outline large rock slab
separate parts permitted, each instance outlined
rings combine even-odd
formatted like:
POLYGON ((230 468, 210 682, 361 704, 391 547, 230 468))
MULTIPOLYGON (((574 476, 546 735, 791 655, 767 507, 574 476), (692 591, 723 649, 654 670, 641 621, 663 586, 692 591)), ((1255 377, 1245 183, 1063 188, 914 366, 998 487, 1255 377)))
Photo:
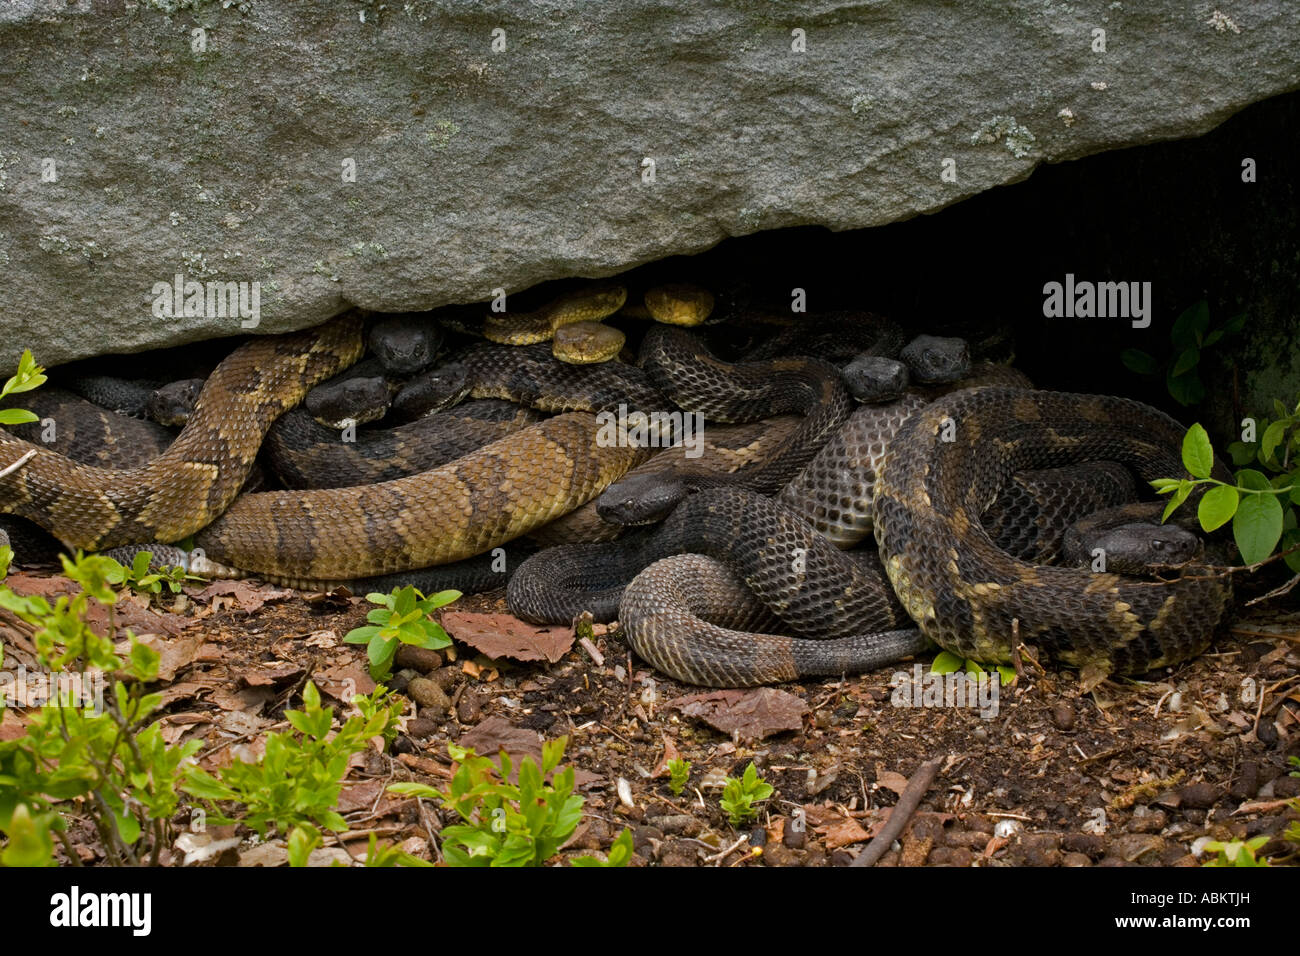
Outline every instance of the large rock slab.
POLYGON ((1223 5, 1176 2, 817 2, 788 7, 731 0, 702 6, 653 0, 380 4, 350 0, 257 0, 229 5, 201 0, 9 2, 0 5, 0 357, 7 364, 26 345, 46 364, 240 332, 238 315, 157 316, 158 289, 175 280, 259 283, 259 333, 314 325, 351 304, 379 310, 426 309, 570 275, 601 276, 671 254, 701 251, 727 236, 797 224, 821 224, 837 230, 877 225, 937 209, 1029 174, 1036 165, 1122 146, 1203 133, 1246 104, 1300 86, 1300 5, 1285 0, 1223 5))

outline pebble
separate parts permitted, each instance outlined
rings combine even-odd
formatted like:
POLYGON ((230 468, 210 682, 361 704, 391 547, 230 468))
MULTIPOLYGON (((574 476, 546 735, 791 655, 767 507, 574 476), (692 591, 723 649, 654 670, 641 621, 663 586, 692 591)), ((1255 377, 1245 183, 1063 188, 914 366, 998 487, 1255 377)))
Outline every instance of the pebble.
POLYGON ((436 716, 444 716, 449 713, 451 704, 449 699, 438 683, 422 677, 410 681, 406 694, 419 705, 421 709, 426 709, 436 716))
POLYGON ((437 650, 418 647, 404 643, 400 643, 395 656, 395 662, 399 667, 410 668, 422 674, 435 670, 441 667, 443 663, 442 657, 437 650))
POLYGON ((656 827, 655 826, 638 826, 633 829, 633 836, 634 848, 638 850, 650 847, 654 847, 652 841, 662 841, 665 836, 664 832, 656 827))
POLYGON ((660 846, 659 858, 661 865, 671 867, 693 867, 699 864, 697 850, 695 845, 679 840, 669 840, 660 846))
POLYGON ((786 867, 796 867, 804 865, 803 852, 789 848, 781 844, 772 843, 763 848, 763 860, 767 866, 786 867))
POLYGON ((1151 809, 1140 806, 1134 812, 1129 828, 1133 833, 1154 833, 1163 830, 1168 821, 1167 813, 1158 809, 1151 809))
MULTIPOLYGON (((1165 848, 1165 841, 1158 836, 1143 834, 1124 834, 1112 841, 1110 852, 1114 855, 1127 862, 1138 862, 1143 858, 1160 854, 1165 848)), ((1102 865, 1107 865, 1103 859, 1102 865)))
POLYGON ((1278 798, 1288 798, 1300 796, 1300 778, 1288 776, 1277 777, 1273 782, 1273 788, 1274 796, 1278 798))
POLYGON ((450 694, 463 675, 464 673, 453 667, 444 667, 430 672, 426 676, 438 683, 441 688, 446 692, 450 694))
POLYGON ((698 834, 702 828, 700 821, 690 815, 680 814, 675 815, 655 816, 647 818, 647 823, 667 834, 694 836, 698 834))
POLYGON ((1063 701, 1057 703, 1052 709, 1052 718, 1053 722, 1057 728, 1064 731, 1068 731, 1073 729, 1075 724, 1075 711, 1072 705, 1063 701))
POLYGON ((1259 769, 1257 761, 1244 761, 1241 766, 1240 770, 1229 791, 1231 797, 1239 801, 1248 799, 1255 796, 1259 788, 1259 769))
POLYGON ((418 716, 408 722, 406 731, 409 736, 413 738, 427 738, 436 732, 438 725, 436 721, 432 719, 418 716))
POLYGON ((1093 858, 1100 857, 1104 851, 1104 841, 1099 835, 1080 833, 1070 833, 1064 835, 1061 842, 1062 849, 1071 853, 1083 854, 1093 858))
POLYGON ((1092 865, 1091 859, 1086 854, 1075 852, 1063 854, 1061 861, 1063 866, 1076 868, 1081 867, 1088 867, 1092 865))
POLYGON ((1060 861, 1061 856, 1060 845, 1060 835, 1055 833, 1027 833, 1022 835, 1019 841, 1010 848, 1007 858, 1014 864, 1035 867, 1056 866, 1060 861))
POLYGON ((1197 782, 1185 786, 1179 791, 1181 806, 1185 808, 1198 809, 1210 808, 1216 801, 1218 794, 1217 788, 1208 782, 1197 782))
POLYGON ((795 820, 787 817, 782 836, 782 844, 789 849, 801 849, 805 846, 807 838, 807 823, 801 817, 799 826, 795 826, 795 820))
POLYGON ((986 832, 962 830, 944 831, 940 838, 940 842, 945 846, 953 848, 965 848, 981 854, 992 838, 991 834, 986 832))
POLYGON ((457 716, 461 723, 468 724, 477 723, 481 715, 482 706, 477 693, 472 689, 467 689, 462 695, 457 706, 457 716))
POLYGON ((970 849, 963 847, 938 846, 932 849, 927 858, 927 864, 936 866, 967 867, 971 866, 975 859, 975 855, 970 849))

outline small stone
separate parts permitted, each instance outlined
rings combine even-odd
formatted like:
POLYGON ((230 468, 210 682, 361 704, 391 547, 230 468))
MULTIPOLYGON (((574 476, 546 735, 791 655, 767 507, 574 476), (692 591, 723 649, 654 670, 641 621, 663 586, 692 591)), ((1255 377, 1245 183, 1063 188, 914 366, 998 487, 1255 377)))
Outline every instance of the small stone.
POLYGON ((789 849, 803 849, 807 839, 807 824, 801 817, 797 827, 794 819, 787 819, 785 825, 782 836, 782 843, 789 849))
POLYGON ((1161 831, 1166 826, 1168 818, 1164 811, 1157 809, 1151 809, 1139 806, 1134 812, 1129 828, 1134 833, 1153 833, 1161 831))
POLYGON ((1275 798, 1284 798, 1288 799, 1293 797, 1300 796, 1300 778, 1288 776, 1277 777, 1273 782, 1273 789, 1275 798))
POLYGON ((435 670, 441 667, 443 663, 442 657, 437 650, 418 647, 410 644, 400 643, 395 656, 395 661, 398 666, 415 670, 422 674, 435 670))
POLYGON ((633 829, 633 840, 635 849, 640 849, 653 846, 652 841, 662 841, 664 838, 664 832, 653 826, 638 826, 633 829))
POLYGON ((1217 788, 1207 782, 1196 782, 1183 787, 1180 791, 1181 807, 1195 809, 1203 809, 1211 807, 1216 801, 1218 794, 1217 788))
POLYGON ((1053 722, 1057 728, 1064 731, 1068 731, 1073 729, 1075 724, 1075 711, 1072 705, 1067 702, 1062 701, 1057 703, 1052 710, 1052 718, 1053 722))
POLYGON ((648 824, 661 830, 666 834, 693 836, 697 835, 702 829, 701 823, 694 817, 683 814, 647 817, 648 824))
POLYGON ((1259 767, 1257 761, 1244 761, 1237 776, 1232 785, 1229 793, 1232 798, 1239 801, 1251 798, 1259 791, 1259 767))
POLYGON ((955 848, 965 848, 981 854, 992 838, 991 833, 977 831, 963 830, 951 830, 943 833, 940 837, 940 842, 945 846, 955 848))
POLYGON ((769 843, 763 850, 763 858, 765 865, 776 867, 797 867, 803 865, 803 855, 802 851, 793 850, 779 843, 769 843))
POLYGON ((766 830, 762 827, 756 827, 751 832, 749 838, 749 843, 751 847, 764 847, 767 841, 766 830))
POLYGON ((477 693, 472 688, 466 690, 462 695, 457 707, 457 716, 461 723, 468 724, 477 723, 481 715, 482 706, 477 693))
POLYGON ((1056 866, 1060 861, 1060 835, 1055 833, 1027 833, 1022 835, 1018 843, 1018 851, 1014 846, 1009 855, 1010 859, 1019 865, 1037 867, 1056 866))
POLYGON ((1064 867, 1088 867, 1092 865, 1091 859, 1083 853, 1071 852, 1063 855, 1061 862, 1064 867))
POLYGON ((407 689, 407 695, 423 709, 428 709, 432 714, 444 716, 450 711, 451 704, 449 699, 440 686, 434 681, 421 677, 411 681, 407 689))
POLYGON ((1276 745, 1279 740, 1279 734, 1272 721, 1262 720, 1256 731, 1256 737, 1260 743, 1270 747, 1276 745))
MULTIPOLYGON (((1147 857, 1154 857, 1163 851, 1165 847, 1165 841, 1158 836, 1142 834, 1125 834, 1116 838, 1112 843, 1110 850, 1112 854, 1127 862, 1138 862, 1147 857)), ((1153 858, 1147 862, 1154 862, 1153 858)))
POLYGON ((463 672, 453 667, 443 667, 425 675, 430 679, 434 680, 446 692, 450 694, 456 685, 463 677, 463 672))
POLYGON ((970 849, 963 847, 938 846, 932 849, 927 858, 927 864, 935 866, 968 867, 974 863, 975 855, 970 849))
POLYGON ((1101 836, 1093 834, 1079 833, 1067 833, 1062 838, 1061 845, 1063 850, 1074 853, 1084 854, 1094 859, 1102 856, 1104 849, 1104 842, 1101 836))
POLYGON ((669 840, 660 846, 659 860, 662 866, 673 867, 693 867, 699 865, 699 860, 697 850, 695 846, 680 840, 669 840))
POLYGON ((418 716, 408 722, 406 732, 410 737, 418 739, 427 738, 436 732, 438 725, 433 719, 418 716))

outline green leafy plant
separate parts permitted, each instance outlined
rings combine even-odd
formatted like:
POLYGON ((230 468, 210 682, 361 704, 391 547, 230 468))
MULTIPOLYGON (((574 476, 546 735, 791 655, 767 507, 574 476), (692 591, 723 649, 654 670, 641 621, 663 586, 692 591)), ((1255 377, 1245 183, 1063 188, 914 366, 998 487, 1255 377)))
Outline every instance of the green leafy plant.
POLYGON ((428 617, 433 611, 461 598, 461 592, 448 590, 426 597, 412 586, 394 589, 390 594, 370 593, 366 599, 377 606, 366 615, 369 624, 352 630, 344 638, 346 643, 366 644, 371 676, 377 680, 385 679, 390 672, 399 642, 430 649, 447 647, 451 642, 443 627, 428 617))
POLYGON ((571 865, 577 867, 592 867, 615 868, 625 867, 633 855, 634 847, 634 842, 631 830, 625 828, 615 840, 607 854, 607 859, 603 861, 595 857, 588 856, 576 858, 571 861, 571 865))
POLYGON ((1201 374, 1202 353, 1225 337, 1240 332, 1245 323, 1245 315, 1234 316, 1214 329, 1210 329, 1210 314, 1208 302, 1203 299, 1187 309, 1177 318, 1171 331, 1171 352, 1165 359, 1159 360, 1147 352, 1132 348, 1121 351, 1120 359, 1127 368, 1139 374, 1152 376, 1163 373, 1169 393, 1176 401, 1185 406, 1199 404, 1206 394, 1201 374))
POLYGON ((557 769, 567 744, 566 736, 543 744, 540 769, 532 757, 524 757, 518 768, 518 783, 508 782, 514 766, 504 750, 499 754, 500 768, 489 758, 475 754, 473 750, 449 743, 448 752, 458 765, 446 792, 416 782, 392 784, 388 790, 405 795, 439 800, 444 808, 456 814, 462 822, 442 828, 442 853, 449 866, 538 867, 552 857, 579 824, 584 799, 575 793, 573 768, 557 769), (552 774, 552 783, 544 783, 547 775, 552 774))
POLYGON ((158 595, 165 586, 172 594, 179 593, 187 581, 203 581, 200 577, 188 574, 182 567, 173 567, 151 571, 152 554, 148 552, 140 552, 135 555, 131 567, 122 566, 120 572, 114 572, 109 575, 110 583, 124 585, 139 593, 158 595))
MULTIPOLYGON (((22 596, 0 586, 0 606, 19 627, 29 628, 45 678, 56 684, 45 705, 31 713, 21 737, 0 742, 0 832, 7 838, 0 862, 9 867, 53 864, 54 840, 60 841, 70 862, 81 863, 67 836, 67 820, 75 816, 90 819, 111 865, 155 864, 170 841, 170 820, 179 806, 178 769, 201 746, 196 740, 174 748, 163 741, 159 724, 147 724, 161 705, 161 695, 144 693, 142 684, 157 677, 159 656, 128 631, 129 651, 125 660, 116 656, 113 608, 119 595, 109 585, 121 566, 106 557, 77 555, 74 559, 63 558, 64 573, 82 588, 74 597, 61 596, 52 605, 42 596, 22 596), (95 604, 108 608, 108 633, 102 636, 87 625, 87 615, 95 604), (101 687, 94 706, 87 706, 87 684, 101 687), (124 672, 128 679, 107 682, 105 675, 124 672)), ((6 573, 13 553, 6 547, 0 548, 0 574, 6 573)))
POLYGON ((1300 756, 1290 756, 1288 759, 1288 764, 1296 769, 1291 770, 1288 775, 1291 777, 1300 777, 1300 756))
POLYGON ((272 831, 287 835, 291 862, 304 860, 321 839, 317 825, 338 833, 347 830, 347 822, 335 811, 351 756, 366 750, 372 737, 389 735, 406 703, 379 686, 360 713, 350 716, 335 733, 333 709, 323 707, 318 689, 309 681, 303 692, 304 710, 284 712, 295 733, 268 733, 263 756, 256 762, 236 761, 213 775, 194 765, 186 769, 183 790, 209 803, 209 820, 220 824, 243 823, 265 838, 272 831), (216 803, 234 803, 235 809, 225 814, 216 803))
POLYGON ((1202 865, 1208 867, 1266 867, 1271 866, 1267 859, 1257 857, 1258 852, 1271 838, 1265 835, 1242 841, 1221 842, 1213 841, 1205 845, 1206 850, 1217 855, 1202 865))
POLYGON ((670 773, 670 779, 669 786, 672 793, 676 796, 680 796, 687 784, 692 766, 691 762, 679 758, 668 761, 667 766, 670 773))
MULTIPOLYGON (((1296 505, 1300 503, 1300 468, 1293 467, 1285 452, 1279 463, 1276 445, 1271 445, 1264 461, 1273 462, 1280 471, 1272 478, 1254 468, 1239 468, 1233 485, 1210 476, 1216 459, 1207 431, 1198 423, 1188 429, 1182 445, 1182 460, 1190 478, 1162 478, 1150 482, 1158 493, 1171 495, 1161 520, 1167 520, 1173 512, 1185 502, 1197 486, 1210 486, 1201 498, 1197 510, 1198 521, 1205 531, 1214 531, 1231 520, 1234 539, 1245 564, 1255 564, 1268 558, 1286 534, 1284 550, 1294 547, 1300 540, 1296 527, 1296 505)), ((1292 551, 1285 559, 1293 571, 1300 573, 1300 552, 1292 551)), ((1300 416, 1300 404, 1293 415, 1300 416)))
MULTIPOLYGON (((0 402, 10 395, 32 390, 44 383, 47 379, 44 368, 36 364, 29 349, 23 351, 16 374, 8 379, 0 390, 0 402)), ((12 408, 0 409, 0 425, 13 425, 37 421, 39 417, 27 410, 12 408)))
POLYGON ((732 777, 726 779, 721 799, 721 807, 727 814, 732 827, 736 827, 757 816, 757 811, 754 804, 768 799, 774 791, 773 787, 761 779, 752 761, 739 779, 732 777))
POLYGON ((1001 686, 1006 686, 1014 682, 1017 676, 1014 667, 998 665, 991 667, 972 660, 966 659, 947 651, 941 651, 935 658, 931 665, 931 672, 938 674, 945 674, 963 671, 972 675, 977 675, 983 673, 996 672, 999 676, 1001 686))

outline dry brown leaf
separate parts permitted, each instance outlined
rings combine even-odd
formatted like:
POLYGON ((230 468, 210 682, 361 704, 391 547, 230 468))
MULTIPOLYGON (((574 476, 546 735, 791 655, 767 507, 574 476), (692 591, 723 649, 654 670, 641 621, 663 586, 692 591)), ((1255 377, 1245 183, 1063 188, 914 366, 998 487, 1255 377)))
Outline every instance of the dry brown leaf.
POLYGON ((803 699, 787 692, 768 687, 747 690, 723 690, 681 697, 668 702, 667 706, 676 708, 684 715, 701 719, 722 732, 737 735, 744 740, 760 740, 781 732, 802 730, 803 716, 811 710, 803 699))
POLYGON ((472 748, 477 754, 495 759, 500 750, 505 750, 516 767, 523 756, 532 756, 540 767, 541 761, 541 739, 536 731, 514 726, 505 718, 494 716, 484 720, 461 736, 457 743, 463 747, 472 748))
POLYGON ((574 643, 575 635, 570 627, 549 625, 536 627, 510 615, 446 611, 441 616, 442 625, 450 636, 467 644, 493 659, 508 658, 520 661, 539 661, 558 662, 574 643))
POLYGON ((815 828, 816 832, 820 835, 828 849, 834 849, 867 840, 870 835, 856 820, 849 818, 842 818, 839 822, 822 827, 815 828))
POLYGON ((255 585, 245 580, 225 580, 213 582, 193 596, 197 600, 208 601, 217 606, 222 603, 215 599, 222 597, 232 597, 241 609, 251 615, 268 602, 281 600, 291 597, 294 592, 288 589, 283 589, 264 584, 255 585))
POLYGON ((880 771, 877 775, 877 782, 880 786, 889 790, 898 795, 902 794, 908 783, 908 778, 898 773, 891 771, 880 771))
MULTIPOLYGON (((198 635, 177 636, 169 638, 156 634, 137 635, 137 641, 159 654, 158 680, 168 682, 173 679, 177 671, 192 664, 203 641, 198 635)), ((129 641, 119 641, 116 647, 118 654, 124 656, 129 653, 129 641)))
POLYGON ((651 774, 651 779, 671 776, 671 772, 668 766, 670 762, 680 759, 680 754, 673 741, 667 734, 663 734, 664 752, 651 774))

